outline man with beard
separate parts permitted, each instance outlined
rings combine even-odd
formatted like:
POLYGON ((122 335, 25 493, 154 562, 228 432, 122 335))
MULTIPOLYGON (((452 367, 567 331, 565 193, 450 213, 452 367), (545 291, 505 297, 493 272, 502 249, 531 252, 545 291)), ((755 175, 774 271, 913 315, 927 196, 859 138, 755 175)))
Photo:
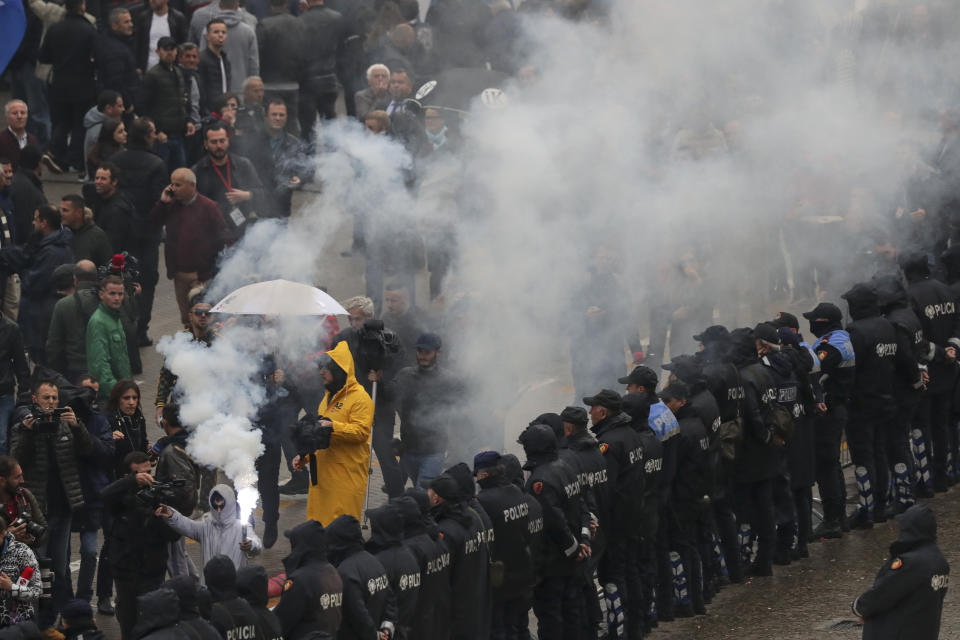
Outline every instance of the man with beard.
POLYGON ((262 183, 253 165, 247 158, 230 153, 230 139, 226 126, 221 122, 215 122, 205 129, 203 136, 207 155, 194 165, 192 169, 196 176, 196 184, 198 192, 217 203, 227 223, 234 232, 242 233, 247 223, 255 218, 258 213, 262 214, 263 192, 262 183))
POLYGON ((110 245, 116 253, 130 249, 127 245, 128 237, 131 232, 135 215, 134 207, 126 195, 119 190, 119 175, 120 171, 116 164, 108 161, 100 164, 94 177, 95 196, 86 200, 94 214, 94 218, 98 226, 106 232, 110 245))
POLYGON ((356 379, 354 371, 354 359, 346 342, 341 342, 321 359, 320 367, 326 393, 318 409, 319 420, 318 425, 325 431, 328 444, 327 448, 318 448, 305 456, 298 455, 292 463, 297 471, 309 467, 311 482, 308 493, 307 519, 330 524, 338 515, 349 514, 359 518, 362 510, 368 479, 371 434, 374 410, 372 400, 356 379))
POLYGON ((304 640, 308 638, 335 638, 341 624, 343 599, 343 583, 337 570, 328 562, 324 528, 319 522, 307 521, 286 532, 291 548, 290 554, 282 560, 287 578, 280 601, 274 611, 281 624, 284 638, 288 640, 304 640))

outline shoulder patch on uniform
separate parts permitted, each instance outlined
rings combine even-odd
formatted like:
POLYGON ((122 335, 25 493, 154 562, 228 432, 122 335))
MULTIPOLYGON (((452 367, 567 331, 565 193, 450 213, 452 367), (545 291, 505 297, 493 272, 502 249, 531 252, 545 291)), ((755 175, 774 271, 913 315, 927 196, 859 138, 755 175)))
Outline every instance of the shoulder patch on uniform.
POLYGON ((607 450, 608 452, 609 447, 608 443, 601 443, 599 446, 600 451, 602 454, 606 454, 607 450))
POLYGON ((827 352, 825 351, 818 351, 818 356, 821 361, 825 360, 827 356, 827 352))
POLYGON ((543 483, 539 481, 536 481, 538 482, 533 483, 532 488, 533 492, 537 495, 541 495, 543 490, 543 483))
POLYGON ((284 583, 283 590, 284 592, 288 591, 293 585, 293 581, 289 579, 284 583))
POLYGON ((892 561, 892 562, 890 566, 891 570, 896 570, 902 567, 902 560, 898 557, 892 561))

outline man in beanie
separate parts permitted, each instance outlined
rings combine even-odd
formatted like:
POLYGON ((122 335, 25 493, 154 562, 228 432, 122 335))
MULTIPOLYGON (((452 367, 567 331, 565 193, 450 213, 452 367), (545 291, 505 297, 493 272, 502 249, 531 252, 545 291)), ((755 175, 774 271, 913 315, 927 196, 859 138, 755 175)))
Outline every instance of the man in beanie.
POLYGON ((460 485, 453 476, 443 473, 432 482, 428 490, 433 514, 450 554, 450 574, 449 603, 444 606, 439 602, 436 608, 435 630, 450 629, 450 640, 486 640, 481 630, 481 624, 484 612, 478 603, 487 602, 489 563, 488 547, 484 544, 484 527, 482 519, 465 503, 460 485))
POLYGON ((80 599, 71 599, 61 610, 62 623, 61 630, 66 640, 106 640, 103 632, 97 628, 93 615, 92 609, 88 601, 80 599))
POLYGON ((517 638, 528 629, 528 618, 536 577, 536 569, 530 546, 531 534, 529 526, 530 510, 524 493, 507 478, 501 462, 501 455, 495 451, 484 451, 474 456, 474 473, 480 488, 478 499, 492 521, 494 534, 491 539, 490 550, 493 564, 502 566, 502 583, 493 585, 492 628, 494 638, 517 638))
POLYGON ((334 638, 342 622, 343 583, 338 572, 328 561, 323 525, 314 521, 307 521, 284 533, 290 542, 291 552, 282 560, 287 577, 280 602, 273 611, 280 622, 284 639, 289 640, 301 640, 320 637, 334 638))
POLYGON ((588 559, 591 555, 589 514, 584 507, 580 494, 580 486, 575 473, 567 464, 559 460, 556 437, 549 426, 534 424, 526 428, 517 441, 523 446, 527 461, 523 469, 531 471, 525 490, 537 499, 543 508, 545 544, 541 580, 534 591, 534 612, 538 620, 538 638, 578 638, 586 616, 577 564, 588 559))

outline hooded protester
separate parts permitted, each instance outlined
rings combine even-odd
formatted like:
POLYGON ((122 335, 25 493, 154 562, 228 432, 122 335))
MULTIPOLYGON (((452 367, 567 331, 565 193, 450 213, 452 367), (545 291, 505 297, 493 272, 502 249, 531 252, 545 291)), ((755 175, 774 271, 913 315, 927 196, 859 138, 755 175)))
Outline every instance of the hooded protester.
POLYGON ((287 579, 284 585, 281 599, 273 611, 280 623, 285 640, 334 640, 342 623, 343 583, 336 569, 328 562, 324 528, 316 521, 307 521, 285 532, 291 547, 290 553, 283 561, 287 579))
POLYGON ((893 325, 897 335, 897 376, 893 385, 893 394, 897 404, 896 415, 888 430, 886 446, 889 466, 893 469, 896 501, 893 506, 898 514, 914 503, 913 481, 914 473, 914 461, 910 445, 911 432, 916 422, 926 377, 926 360, 930 345, 924 336, 922 323, 911 306, 905 287, 897 276, 887 275, 873 277, 872 285, 876 290, 884 317, 893 325))
POLYGON ((575 473, 567 464, 559 460, 556 437, 548 425, 531 425, 521 433, 518 441, 523 446, 527 461, 523 468, 530 471, 525 491, 537 498, 543 508, 545 544, 542 577, 534 592, 533 608, 538 620, 538 636, 544 638, 577 638, 584 625, 583 597, 577 572, 578 564, 589 558, 591 554, 589 516, 580 498, 580 486, 575 473))
POLYGON ((486 451, 474 456, 474 470, 480 489, 478 500, 492 520, 494 533, 490 541, 491 564, 502 566, 502 579, 492 585, 492 611, 491 622, 493 638, 519 638, 527 631, 530 605, 536 578, 533 554, 530 548, 530 510, 524 493, 506 477, 499 452, 486 451))
POLYGON ((436 524, 429 515, 429 499, 426 491, 412 487, 405 495, 395 498, 390 502, 397 508, 397 514, 403 525, 403 544, 416 557, 420 569, 421 581, 411 628, 407 638, 429 638, 438 637, 434 632, 435 608, 439 606, 447 606, 450 588, 450 554, 436 524))
POLYGON ((261 552, 262 544, 255 532, 252 524, 241 521, 234 490, 226 484, 218 484, 210 491, 208 499, 210 510, 197 520, 192 520, 175 509, 164 505, 157 510, 157 515, 166 518, 169 525, 176 532, 200 543, 202 548, 202 561, 204 565, 215 556, 226 555, 237 569, 246 566, 250 557, 257 555, 261 552))
MULTIPOLYGON (((162 584, 162 588, 173 590, 177 595, 179 603, 179 623, 193 640, 220 640, 220 634, 214 626, 206 619, 200 615, 199 605, 201 598, 201 589, 198 578, 188 575, 182 575, 171 578, 162 584)), ((204 589, 204 595, 208 595, 204 589)))
POLYGON ((914 640, 935 640, 940 637, 941 616, 949 579, 949 565, 936 542, 936 520, 933 512, 926 504, 916 504, 898 516, 899 538, 890 545, 890 556, 879 572, 872 587, 858 597, 852 604, 853 613, 863 620, 863 640, 891 640, 908 637, 914 640))
POLYGON ((72 599, 61 609, 62 631, 66 640, 106 640, 103 632, 97 628, 92 609, 88 601, 80 599, 72 599))
POLYGON ((268 578, 265 568, 260 565, 248 565, 237 570, 237 591, 239 596, 248 602, 257 616, 258 637, 262 637, 268 640, 284 640, 283 632, 279 621, 273 611, 268 608, 268 578))
POLYGON ((161 588, 137 597, 138 619, 131 637, 135 640, 193 640, 191 636, 184 628, 180 626, 178 618, 179 606, 177 594, 172 589, 161 588))
POLYGON ((957 308, 956 298, 948 286, 932 277, 926 254, 910 253, 900 256, 900 264, 907 281, 906 287, 911 306, 921 322, 926 340, 930 343, 927 355, 929 379, 918 421, 928 447, 932 445, 933 490, 941 493, 956 481, 955 469, 948 468, 948 459, 957 460, 958 453, 957 430, 950 428, 950 407, 956 380, 956 368, 957 352, 960 348, 960 313, 957 308))
POLYGON ((304 459, 299 456, 293 461, 297 471, 308 465, 311 479, 308 495, 307 518, 327 525, 340 515, 350 515, 357 519, 361 516, 368 478, 371 433, 374 413, 373 401, 355 378, 353 357, 346 342, 342 342, 326 354, 330 357, 321 367, 321 374, 327 391, 319 407, 320 425, 332 428, 329 448, 316 450, 304 459))
POLYGON ((210 620, 224 638, 242 640, 269 640, 259 634, 257 616, 250 604, 237 594, 237 573, 233 562, 227 555, 216 555, 207 562, 203 570, 204 578, 212 600, 210 620))
MULTIPOLYGON (((773 495, 773 480, 778 474, 778 458, 774 453, 774 420, 772 403, 776 397, 775 381, 759 360, 756 348, 756 336, 750 328, 741 328, 731 332, 730 359, 738 368, 744 392, 743 405, 743 435, 736 454, 737 461, 735 480, 736 501, 740 508, 737 515, 742 532, 752 531, 751 535, 758 540, 756 561, 749 567, 754 576, 772 576, 772 564, 775 542, 775 525, 773 495)), ((728 564, 739 560, 735 557, 727 560, 728 564)), ((750 560, 749 555, 743 559, 746 564, 750 560)), ((752 543, 747 546, 752 550, 752 543)))
POLYGON ((338 640, 363 640, 376 637, 381 631, 387 631, 393 638, 397 619, 397 601, 383 564, 363 547, 363 539, 359 521, 351 515, 341 515, 326 527, 325 532, 329 559, 336 568, 343 582, 343 620, 337 636, 338 640))
POLYGON ((874 522, 885 522, 887 490, 889 479, 886 451, 886 434, 894 427, 891 423, 897 409, 893 389, 895 378, 898 343, 896 331, 891 323, 880 315, 879 300, 875 289, 865 284, 858 284, 840 296, 847 301, 852 322, 848 323, 847 329, 857 357, 853 395, 849 410, 849 420, 845 431, 859 491, 860 501, 859 510, 850 521, 851 529, 872 528, 874 522))
POLYGON ((479 515, 465 503, 462 489, 456 478, 445 472, 433 480, 428 491, 433 515, 450 554, 450 583, 448 588, 450 601, 447 607, 436 606, 434 628, 443 640, 485 640, 486 636, 479 632, 484 616, 489 610, 484 611, 479 604, 489 602, 487 594, 488 590, 489 554, 484 541, 485 526, 479 515))
POLYGON ((396 599, 397 611, 396 631, 393 638, 403 640, 419 637, 411 635, 414 624, 422 577, 419 563, 412 551, 403 544, 403 520, 398 507, 389 504, 367 511, 372 536, 365 546, 384 567, 396 599))

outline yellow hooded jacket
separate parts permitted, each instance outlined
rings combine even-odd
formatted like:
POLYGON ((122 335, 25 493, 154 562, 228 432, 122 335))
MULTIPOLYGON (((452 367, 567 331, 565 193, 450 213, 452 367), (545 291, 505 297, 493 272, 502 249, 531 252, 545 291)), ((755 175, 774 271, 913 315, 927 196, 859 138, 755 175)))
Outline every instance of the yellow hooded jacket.
POLYGON ((331 420, 334 426, 329 449, 319 450, 308 456, 308 463, 312 457, 316 462, 316 475, 311 478, 307 506, 307 518, 328 526, 337 516, 348 514, 361 519, 368 478, 370 459, 370 442, 374 412, 374 405, 369 395, 356 379, 353 357, 345 340, 327 353, 347 373, 346 384, 332 396, 328 390, 320 405, 318 414, 331 420))

